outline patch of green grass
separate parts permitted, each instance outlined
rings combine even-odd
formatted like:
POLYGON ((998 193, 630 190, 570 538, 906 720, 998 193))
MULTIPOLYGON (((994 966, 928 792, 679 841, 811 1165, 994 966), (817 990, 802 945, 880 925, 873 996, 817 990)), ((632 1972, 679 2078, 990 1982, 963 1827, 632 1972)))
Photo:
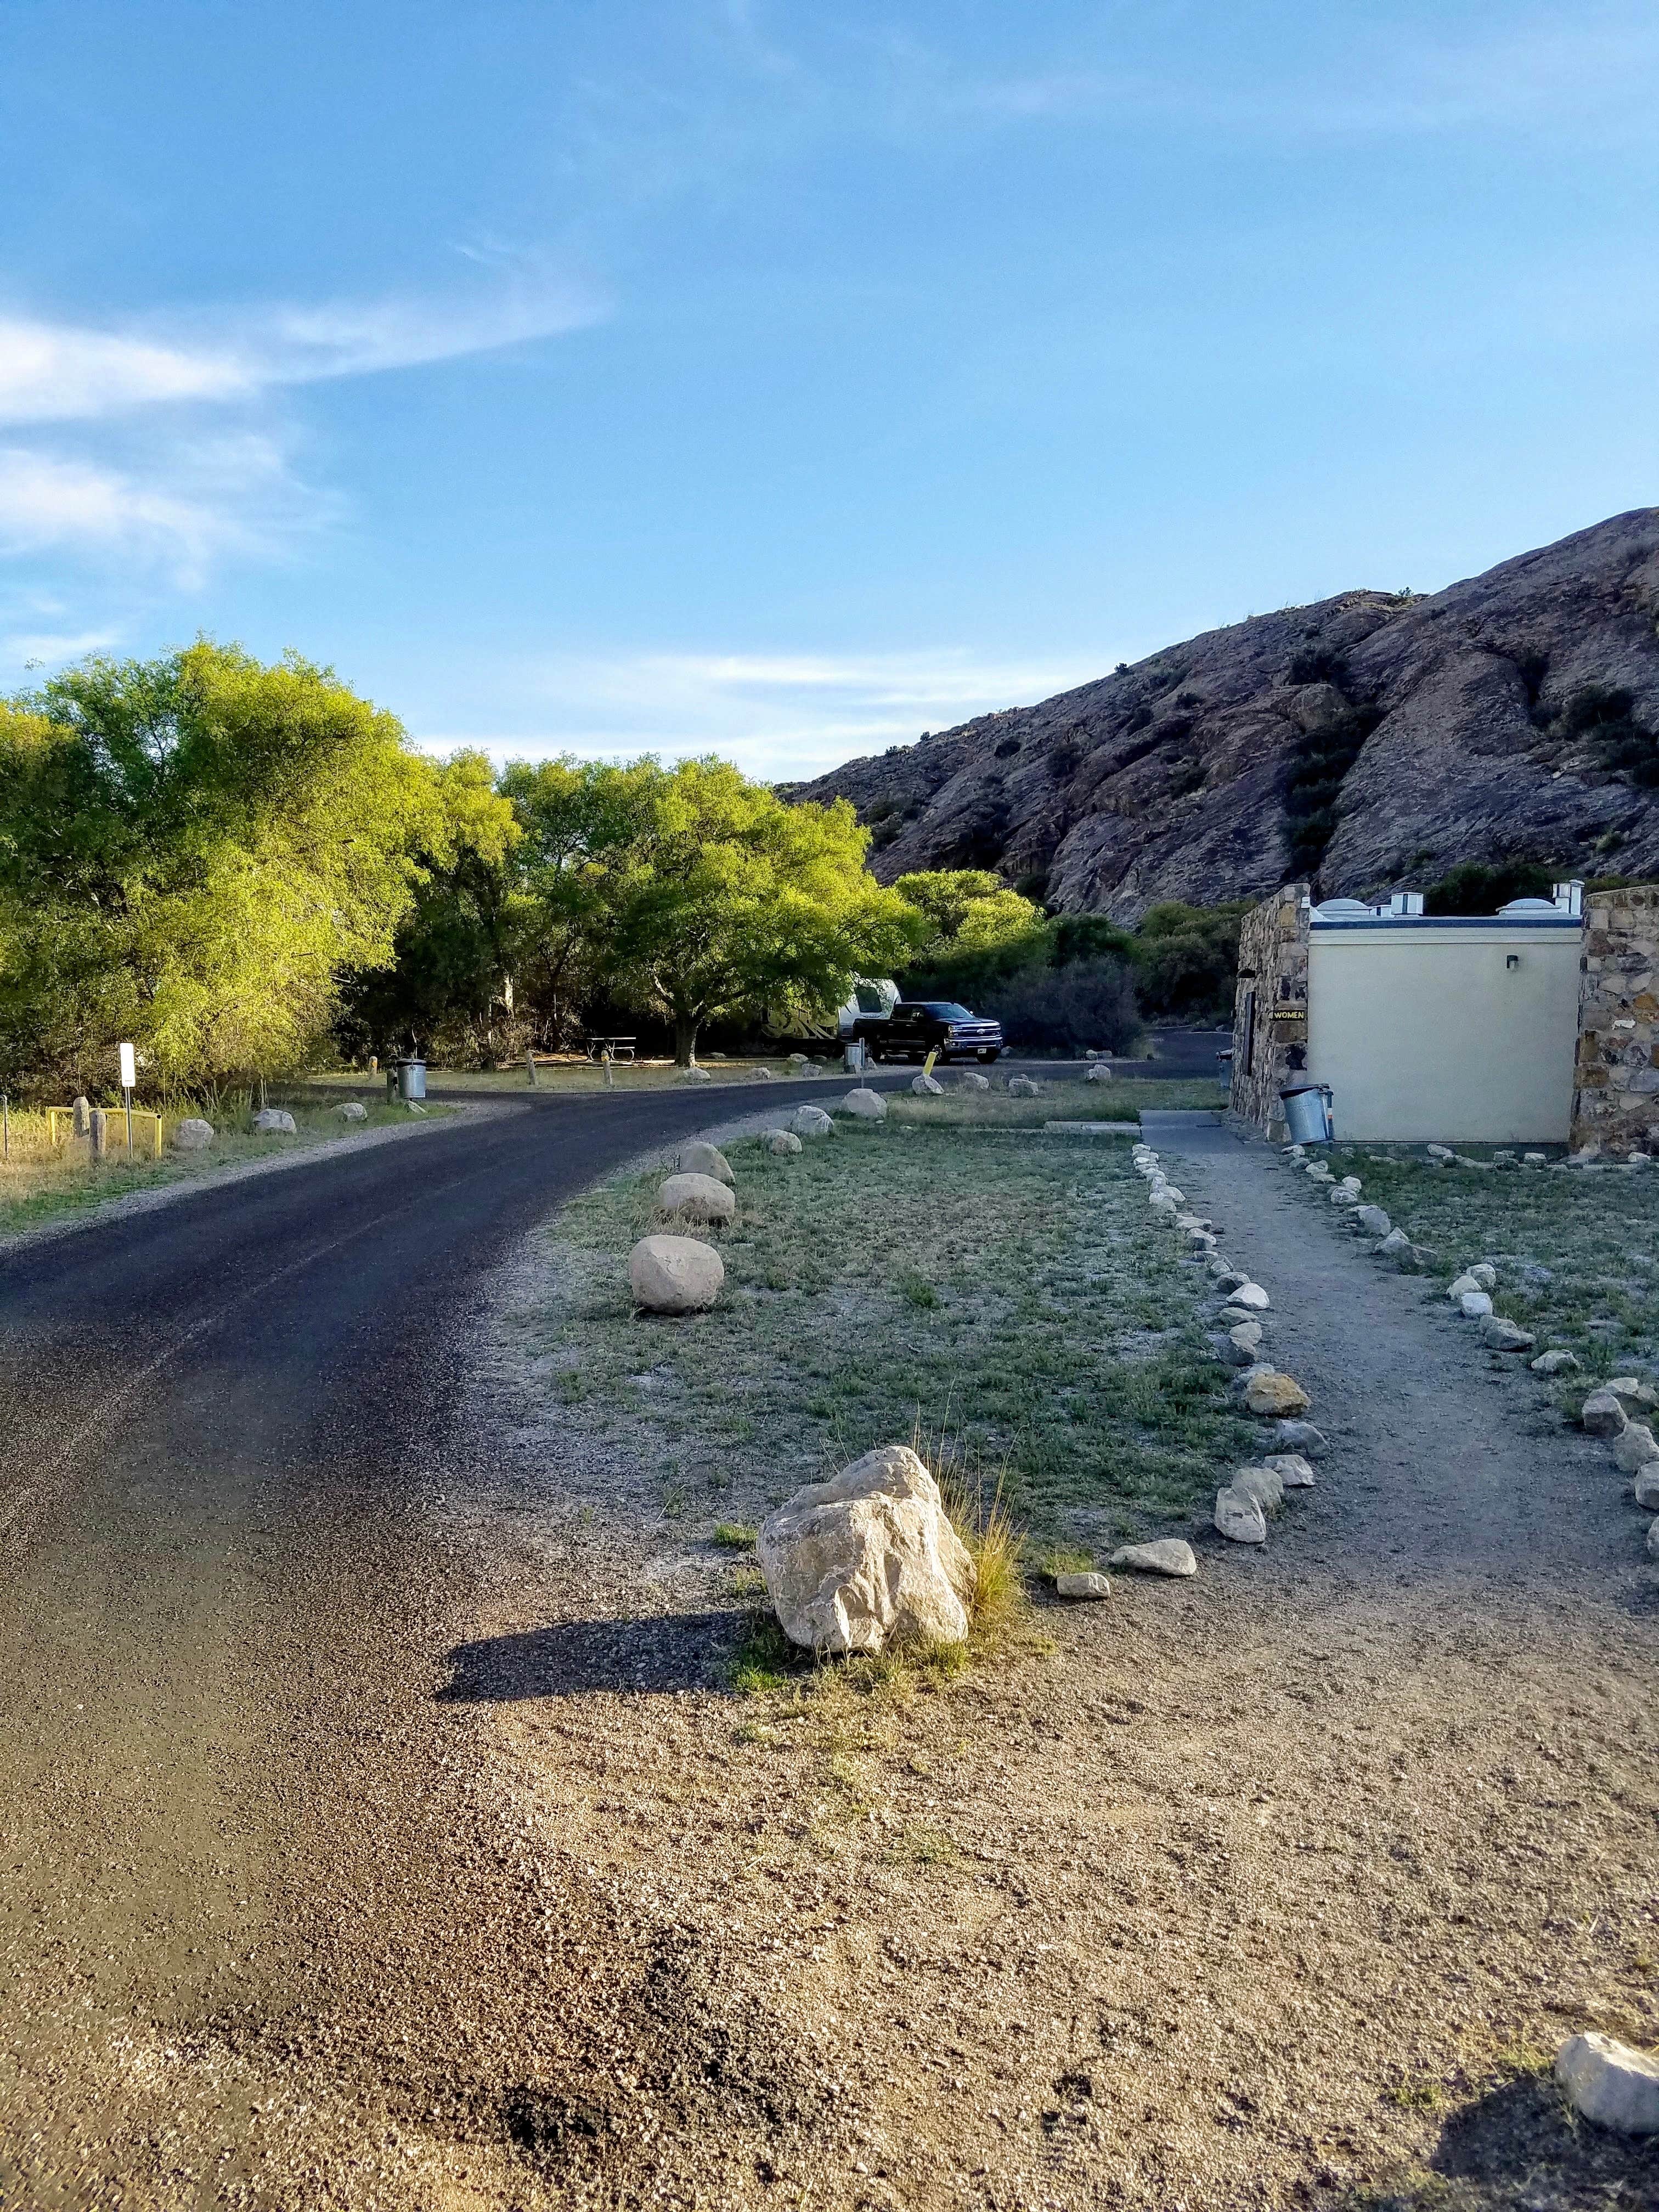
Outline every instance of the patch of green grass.
POLYGON ((811 1657, 789 1641, 772 1612, 757 1608, 747 1616, 731 1664, 730 1680, 734 1692, 745 1696, 762 1695, 790 1688, 813 1667, 811 1657))
MULTIPOLYGON (((1632 1367, 1659 1367, 1659 1175, 1653 1171, 1435 1166, 1421 1152, 1352 1146, 1333 1148, 1329 1163, 1335 1176, 1358 1175, 1364 1200, 1377 1204, 1432 1256, 1425 1286, 1443 1292, 1458 1270, 1484 1259, 1495 1267, 1494 1310, 1535 1334, 1541 1348, 1561 1346, 1575 1352, 1586 1370, 1576 1385, 1565 1380, 1554 1394, 1565 1412, 1574 1413, 1589 1382, 1632 1367)), ((1315 1206, 1329 1203, 1318 1185, 1297 1174, 1315 1206)), ((1491 1157, 1490 1147, 1465 1147, 1470 1158, 1491 1157)))
POLYGON ((625 1280, 627 1249, 652 1224, 657 1176, 617 1181, 574 1200, 544 1234, 546 1297, 526 1319, 531 1351, 584 1376, 587 1393, 569 1415, 609 1449, 662 1470, 664 1480, 702 1486, 714 1470, 731 1477, 732 1503, 755 1521, 782 1497, 876 1446, 923 1432, 948 1433, 961 1467, 998 1469, 1004 1511, 1038 1535, 1074 1537, 1071 1516, 1087 1513, 1091 1541, 1145 1533, 1147 1523, 1185 1516, 1251 1438, 1204 1340, 1203 1280, 1149 1212, 1125 1142, 1049 1139, 1010 1116, 1033 1104, 1070 1116, 1074 1099, 1029 1102, 966 1093, 896 1102, 886 1126, 839 1121, 836 1134, 778 1160, 753 1140, 730 1147, 738 1196, 738 1218, 720 1236, 726 1290, 710 1313, 676 1320, 634 1314, 625 1280), (911 1278, 934 1292, 932 1305, 903 1294, 911 1278), (649 1370, 658 1387, 643 1394, 630 1379, 649 1370))
POLYGON ((719 1547, 737 1551, 753 1551, 757 1541, 757 1531, 753 1527, 740 1523, 722 1522, 715 1526, 710 1540, 719 1547))
POLYGON ((914 1269, 902 1268, 896 1281, 900 1296, 911 1306, 924 1310, 935 1307, 939 1302, 937 1292, 933 1285, 914 1269))
MULTIPOLYGON (((94 1158, 85 1140, 52 1146, 45 1115, 12 1111, 10 1158, 0 1162, 0 1236, 40 1226, 131 1192, 209 1178, 226 1167, 317 1147, 380 1127, 410 1126, 406 1107, 389 1105, 371 1084, 349 1092, 367 1108, 365 1122, 343 1123, 334 1105, 270 1093, 270 1101, 293 1114, 295 1135, 257 1133, 249 1127, 250 1108, 245 1095, 206 1109, 186 1104, 164 1113, 164 1152, 159 1161, 139 1153, 130 1162, 123 1148, 112 1149, 101 1161, 94 1158), (180 1120, 202 1113, 216 1125, 215 1142, 204 1152, 174 1153, 165 1148, 180 1120)), ((453 1109, 434 1104, 427 1115, 430 1121, 450 1118, 453 1109)), ((135 1135, 142 1142, 146 1125, 136 1125, 135 1135)))

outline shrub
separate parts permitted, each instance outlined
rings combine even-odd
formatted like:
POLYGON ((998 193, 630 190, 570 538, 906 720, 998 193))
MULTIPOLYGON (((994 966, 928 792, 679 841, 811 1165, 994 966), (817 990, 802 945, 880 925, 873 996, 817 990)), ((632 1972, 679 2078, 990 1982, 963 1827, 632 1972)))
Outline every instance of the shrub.
POLYGON ((1048 1048, 1079 1053, 1091 1047, 1122 1054, 1137 1038, 1140 1029, 1133 969, 1121 959, 1106 957, 1073 963, 1066 968, 1033 967, 1020 970, 988 993, 984 1010, 1001 1023, 1006 1043, 1016 1048, 1048 1048))
POLYGON ((1493 865, 1474 862, 1459 865, 1425 890, 1425 912, 1431 915, 1485 916, 1495 914, 1501 906, 1517 897, 1550 896, 1553 880, 1551 868, 1537 861, 1518 859, 1493 865))

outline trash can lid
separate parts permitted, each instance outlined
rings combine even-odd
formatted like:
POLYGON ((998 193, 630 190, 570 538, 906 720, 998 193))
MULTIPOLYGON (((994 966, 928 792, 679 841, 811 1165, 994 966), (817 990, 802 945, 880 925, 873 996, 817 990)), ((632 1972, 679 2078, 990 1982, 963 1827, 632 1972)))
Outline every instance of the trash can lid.
POLYGON ((1278 1095, 1284 1100, 1312 1093, 1319 1093, 1328 1097, 1332 1097, 1331 1086, 1316 1082, 1281 1089, 1278 1095))

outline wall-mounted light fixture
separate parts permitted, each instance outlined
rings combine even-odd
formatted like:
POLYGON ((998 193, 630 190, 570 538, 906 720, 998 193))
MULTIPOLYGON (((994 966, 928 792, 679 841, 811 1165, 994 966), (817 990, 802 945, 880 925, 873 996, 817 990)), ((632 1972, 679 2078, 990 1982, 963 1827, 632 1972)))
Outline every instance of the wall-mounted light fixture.
POLYGON ((1506 969, 1512 970, 1518 969, 1521 963, 1520 956, 1516 953, 1510 953, 1506 957, 1506 969))

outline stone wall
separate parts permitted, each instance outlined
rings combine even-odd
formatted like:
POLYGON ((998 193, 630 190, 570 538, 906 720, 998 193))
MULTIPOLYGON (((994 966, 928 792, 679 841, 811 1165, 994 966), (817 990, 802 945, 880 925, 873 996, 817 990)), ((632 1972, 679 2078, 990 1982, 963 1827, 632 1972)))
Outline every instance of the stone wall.
POLYGON ((1278 1091, 1306 1070, 1309 915, 1306 884, 1287 885, 1247 915, 1242 926, 1233 1030, 1234 1044, 1230 1109, 1232 1115, 1276 1141, 1282 1141, 1286 1129, 1278 1091))
POLYGON ((1644 886, 1586 894, 1577 1051, 1571 1142, 1573 1148, 1620 1154, 1659 1145, 1659 885, 1644 886))

